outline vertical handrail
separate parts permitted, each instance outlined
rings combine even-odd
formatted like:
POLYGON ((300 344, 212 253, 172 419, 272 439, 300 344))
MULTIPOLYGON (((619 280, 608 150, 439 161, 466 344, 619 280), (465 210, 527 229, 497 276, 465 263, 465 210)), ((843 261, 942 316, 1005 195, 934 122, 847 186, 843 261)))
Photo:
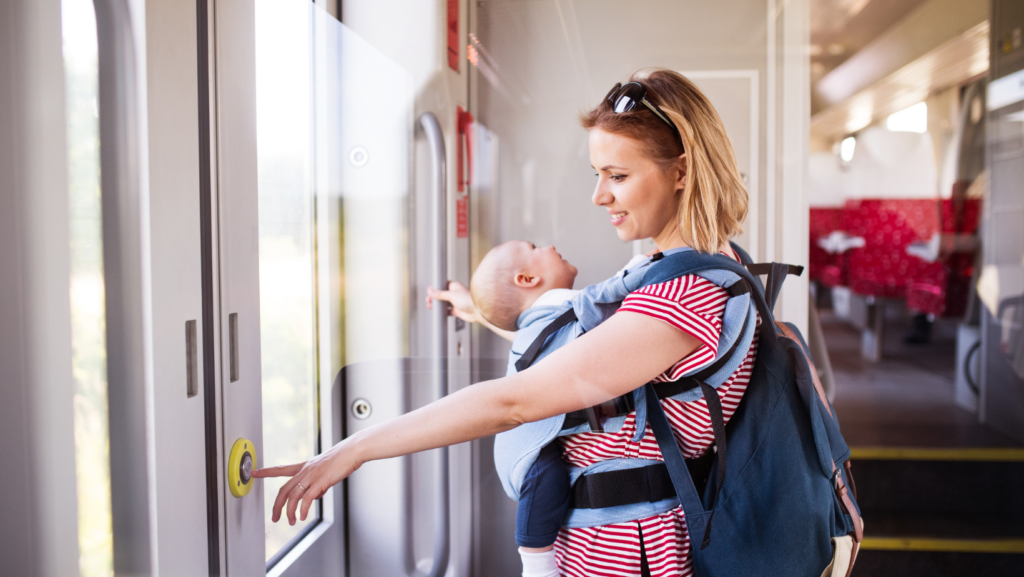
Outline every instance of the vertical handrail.
POLYGON ((143 120, 146 103, 138 88, 145 78, 136 49, 136 39, 142 32, 134 30, 132 3, 125 0, 94 0, 98 47, 98 105, 101 177, 103 271, 106 311, 106 347, 109 430, 110 478, 114 574, 120 575, 152 575, 157 573, 155 504, 152 495, 156 460, 147 441, 151 440, 148 411, 152 390, 152 335, 147 319, 151 311, 148 260, 150 218, 146 168, 141 159, 148 158, 143 120))
MULTIPOLYGON (((433 217, 434 263, 431 282, 433 286, 442 289, 447 287, 447 239, 446 154, 443 134, 436 116, 429 111, 419 116, 419 123, 427 138, 431 150, 432 210, 427 213, 433 217)), ((442 577, 447 569, 450 545, 449 482, 449 460, 448 447, 439 449, 436 508, 435 517, 436 521, 433 565, 429 573, 414 572, 416 576, 442 577)), ((436 398, 448 395, 448 375, 447 358, 448 354, 447 319, 448 315, 446 307, 436 306, 432 310, 434 328, 436 332, 432 354, 435 364, 435 378, 436 398)))

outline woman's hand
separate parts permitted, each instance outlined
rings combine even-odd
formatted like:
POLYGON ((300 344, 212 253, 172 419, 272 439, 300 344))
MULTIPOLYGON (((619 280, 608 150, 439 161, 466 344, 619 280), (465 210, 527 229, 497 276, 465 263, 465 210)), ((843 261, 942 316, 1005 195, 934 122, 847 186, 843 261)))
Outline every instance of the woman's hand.
POLYGON ((259 469, 252 474, 256 478, 279 477, 291 477, 279 491, 273 507, 272 521, 276 523, 280 520, 282 510, 287 504, 287 515, 290 525, 296 524, 296 510, 299 509, 299 520, 306 520, 309 509, 313 501, 321 498, 328 489, 349 476, 361 466, 363 462, 355 456, 354 436, 339 443, 323 454, 303 463, 259 469))
POLYGON ((478 311, 471 297, 469 289, 460 283, 455 281, 451 281, 447 290, 436 290, 428 286, 426 300, 428 308, 432 308, 432 299, 448 302, 452 305, 452 314, 458 318, 468 322, 480 322, 478 311))

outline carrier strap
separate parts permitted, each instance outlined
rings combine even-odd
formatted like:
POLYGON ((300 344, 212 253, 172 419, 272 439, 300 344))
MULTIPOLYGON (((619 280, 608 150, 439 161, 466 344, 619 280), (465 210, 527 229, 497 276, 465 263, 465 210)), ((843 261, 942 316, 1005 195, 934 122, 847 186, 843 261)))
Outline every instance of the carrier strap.
MULTIPOLYGON (((522 372, 532 365, 549 337, 557 331, 569 324, 576 321, 577 317, 574 308, 571 307, 545 327, 516 362, 515 364, 517 372, 522 372)), ((604 432, 593 406, 575 413, 581 413, 584 422, 588 422, 593 432, 604 432)))
POLYGON ((576 321, 577 317, 573 308, 570 308, 545 327, 522 355, 515 364, 518 373, 531 366, 548 338, 558 330, 572 322, 576 321))
MULTIPOLYGON (((685 376, 673 381, 653 384, 659 399, 671 397, 696 388, 702 383, 717 373, 726 365, 736 352, 741 342, 745 339, 747 327, 745 325, 740 334, 733 343, 728 351, 718 357, 712 364, 691 376, 685 376)), ((741 285, 746 290, 738 294, 750 293, 747 283, 738 282, 732 286, 741 285)))
MULTIPOLYGON (((576 481, 570 494, 570 508, 581 509, 598 509, 638 503, 651 503, 674 497, 677 495, 665 463, 652 462, 651 465, 638 468, 585 474, 576 481)), ((702 491, 706 483, 713 464, 715 452, 709 451, 697 459, 686 459, 685 463, 697 485, 698 491, 702 491)))
POLYGON ((570 496, 569 507, 579 509, 595 509, 647 502, 655 502, 674 497, 676 493, 664 463, 656 465, 584 475, 574 484, 570 496))

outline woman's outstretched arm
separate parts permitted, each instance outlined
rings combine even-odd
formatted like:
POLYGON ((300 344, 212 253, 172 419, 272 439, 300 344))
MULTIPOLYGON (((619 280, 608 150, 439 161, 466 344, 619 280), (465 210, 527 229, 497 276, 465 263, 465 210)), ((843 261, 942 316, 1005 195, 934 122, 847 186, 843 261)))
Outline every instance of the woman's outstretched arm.
POLYGON ((273 510, 273 522, 278 521, 285 506, 290 524, 295 524, 297 506, 301 505, 299 515, 304 521, 312 502, 368 461, 389 458, 468 441, 505 431, 522 424, 595 405, 631 391, 647 382, 698 348, 699 341, 665 322, 640 314, 624 312, 614 315, 595 329, 551 354, 541 362, 521 373, 471 386, 402 416, 354 434, 320 455, 304 463, 261 469, 253 475, 259 477, 292 476, 279 492, 273 510))

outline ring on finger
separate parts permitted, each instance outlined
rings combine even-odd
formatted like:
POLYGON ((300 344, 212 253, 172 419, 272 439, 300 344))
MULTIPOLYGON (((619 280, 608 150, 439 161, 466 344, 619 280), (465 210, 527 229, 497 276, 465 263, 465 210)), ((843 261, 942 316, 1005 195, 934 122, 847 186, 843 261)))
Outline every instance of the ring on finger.
POLYGON ((303 490, 305 492, 307 489, 301 483, 297 483, 297 486, 303 490))

